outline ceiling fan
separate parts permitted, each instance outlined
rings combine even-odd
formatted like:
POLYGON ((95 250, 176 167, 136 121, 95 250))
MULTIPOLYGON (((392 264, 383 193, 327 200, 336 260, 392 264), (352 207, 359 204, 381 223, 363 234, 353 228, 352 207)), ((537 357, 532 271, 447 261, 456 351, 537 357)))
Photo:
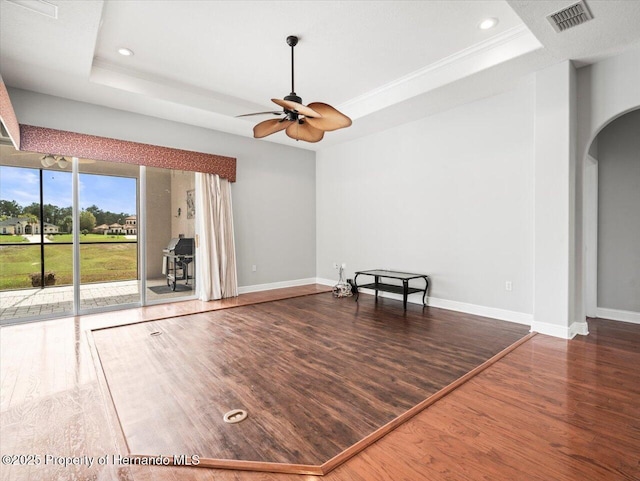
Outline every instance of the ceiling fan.
POLYGON ((262 138, 282 130, 286 130, 286 135, 296 140, 301 140, 309 142, 318 142, 323 138, 324 132, 349 127, 352 123, 351 119, 326 103, 314 102, 306 106, 302 104, 302 99, 295 93, 294 82, 294 48, 297 44, 299 39, 295 36, 288 36, 286 42, 291 48, 291 93, 282 99, 270 99, 284 109, 280 111, 271 111, 240 115, 239 117, 270 114, 282 116, 282 118, 263 121, 256 125, 253 130, 255 138, 262 138))

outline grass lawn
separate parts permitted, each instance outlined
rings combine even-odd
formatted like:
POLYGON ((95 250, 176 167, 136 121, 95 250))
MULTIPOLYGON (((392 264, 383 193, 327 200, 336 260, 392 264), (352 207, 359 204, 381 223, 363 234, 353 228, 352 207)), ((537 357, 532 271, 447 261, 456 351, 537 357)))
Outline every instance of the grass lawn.
MULTIPOLYGON (((121 243, 110 245, 80 245, 81 275, 81 283, 89 283, 137 279, 137 243, 121 243)), ((28 288, 32 287, 29 274, 40 272, 40 244, 28 244, 19 246, 0 246, 0 290, 28 288)), ((44 250, 45 254, 45 272, 55 272, 56 285, 71 285, 73 281, 72 252, 73 245, 57 245, 53 243, 47 243, 44 250)))
POLYGON ((24 238, 23 236, 15 235, 0 235, 0 244, 9 243, 24 243, 29 242, 28 239, 24 238))
MULTIPOLYGON (((99 242, 136 242, 136 239, 126 239, 124 235, 113 235, 91 234, 80 234, 80 243, 99 242)), ((69 242, 73 242, 73 234, 59 234, 48 237, 53 243, 69 242)))

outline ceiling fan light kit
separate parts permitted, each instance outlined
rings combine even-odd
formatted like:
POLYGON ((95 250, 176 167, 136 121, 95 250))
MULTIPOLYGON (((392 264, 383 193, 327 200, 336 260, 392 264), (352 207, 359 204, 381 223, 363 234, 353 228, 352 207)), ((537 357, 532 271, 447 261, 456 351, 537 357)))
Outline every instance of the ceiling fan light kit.
MULTIPOLYGON (((46 154, 40 158, 41 165, 46 168, 50 168, 56 165, 61 169, 64 169, 71 164, 71 161, 66 159, 64 156, 55 156, 51 154, 46 154)), ((78 159, 78 162, 82 164, 90 164, 95 162, 95 160, 89 159, 78 159)))
POLYGON ((272 111, 241 115, 239 117, 268 114, 282 116, 280 119, 271 119, 258 123, 253 130, 255 138, 262 138, 282 130, 291 138, 313 143, 322 140, 325 132, 348 127, 352 124, 351 119, 328 104, 320 102, 314 102, 305 106, 302 102, 302 98, 295 93, 294 62, 294 48, 297 44, 299 39, 295 36, 288 36, 286 42, 291 48, 291 93, 282 99, 271 99, 274 103, 283 108, 283 111, 272 111))
POLYGON ((56 157, 50 154, 45 154, 41 159, 41 163, 43 167, 51 167, 57 164, 58 167, 62 169, 66 168, 69 164, 69 161, 62 156, 56 157))
POLYGON ((41 158, 41 163, 43 167, 50 167, 54 165, 57 161, 57 159, 50 154, 47 154, 41 158))

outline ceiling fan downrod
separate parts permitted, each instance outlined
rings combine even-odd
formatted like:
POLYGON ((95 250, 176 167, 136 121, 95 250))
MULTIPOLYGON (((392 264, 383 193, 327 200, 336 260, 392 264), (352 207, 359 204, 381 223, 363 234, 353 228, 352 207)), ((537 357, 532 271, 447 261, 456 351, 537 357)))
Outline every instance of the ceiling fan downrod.
POLYGON ((295 93, 294 66, 294 48, 297 44, 299 40, 297 36, 288 36, 286 40, 287 44, 291 47, 291 93, 283 99, 293 101, 298 103, 302 103, 302 99, 295 93))

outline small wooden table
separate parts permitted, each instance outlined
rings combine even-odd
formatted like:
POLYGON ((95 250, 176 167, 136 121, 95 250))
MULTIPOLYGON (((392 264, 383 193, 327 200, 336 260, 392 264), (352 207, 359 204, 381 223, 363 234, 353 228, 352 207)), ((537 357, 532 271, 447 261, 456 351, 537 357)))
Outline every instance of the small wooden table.
POLYGON ((356 303, 358 299, 360 288, 374 289, 377 303, 378 291, 390 292, 403 295, 403 304, 405 311, 407 307, 407 298, 409 294, 423 292, 423 306, 426 307, 425 299, 429 285, 429 276, 422 274, 408 273, 386 270, 369 270, 365 271, 359 271, 355 272, 354 283, 356 290, 356 303), (374 276, 375 282, 358 286, 356 278, 360 275, 374 276), (425 288, 409 287, 409 281, 415 279, 421 279, 425 281, 425 288), (380 282, 380 278, 396 279, 402 281, 402 286, 380 282))

